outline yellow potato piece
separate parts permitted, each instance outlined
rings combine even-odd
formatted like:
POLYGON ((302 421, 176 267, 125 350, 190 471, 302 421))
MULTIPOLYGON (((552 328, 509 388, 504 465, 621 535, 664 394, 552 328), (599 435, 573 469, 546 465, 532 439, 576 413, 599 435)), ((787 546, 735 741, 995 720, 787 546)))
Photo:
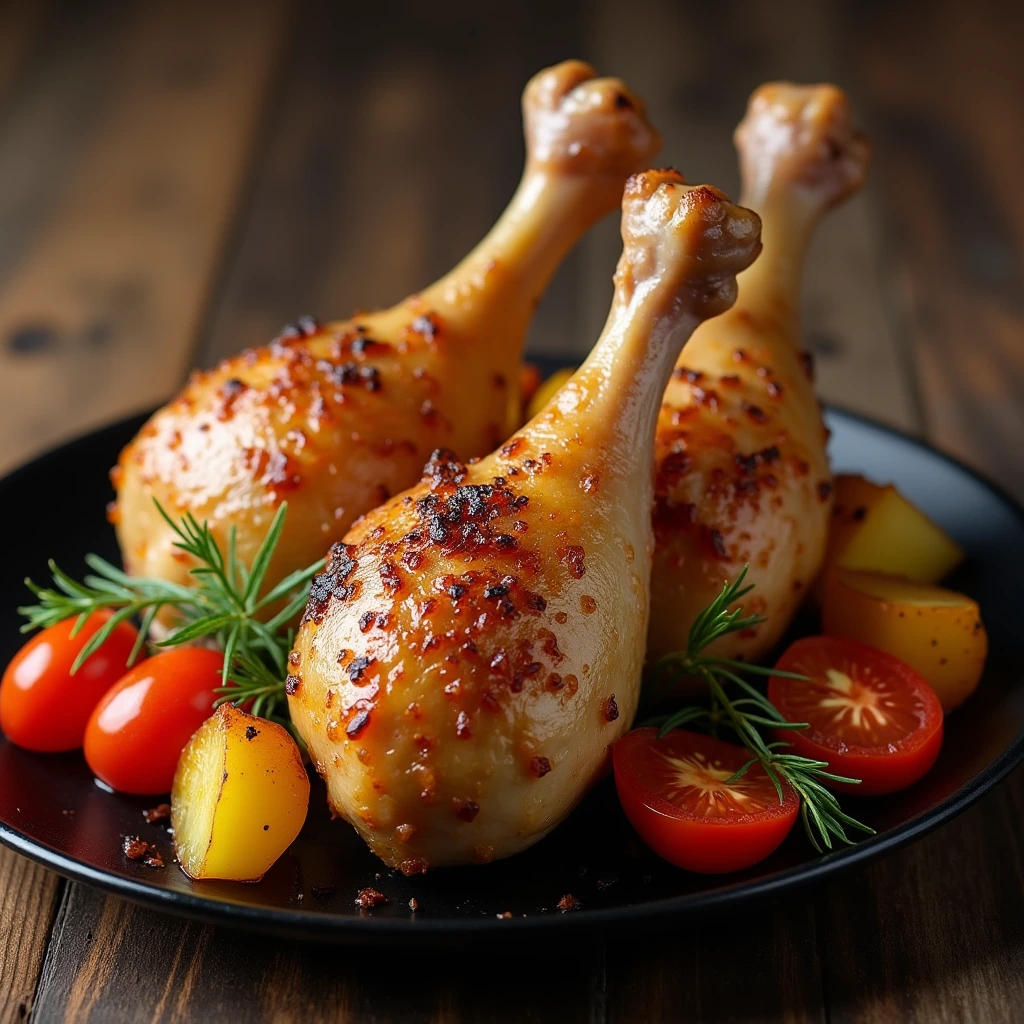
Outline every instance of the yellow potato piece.
POLYGON ((554 396, 575 372, 575 367, 566 367, 557 370, 542 382, 532 396, 527 406, 526 413, 526 420, 528 421, 540 413, 554 396))
POLYGON ((946 712, 960 705, 977 688, 985 663, 988 643, 978 604, 967 596, 936 586, 918 583, 884 574, 837 569, 830 573, 826 582, 822 621, 825 634, 850 637, 893 655, 917 670, 932 687, 946 712))
POLYGON ((880 572, 924 583, 938 582, 963 560, 963 552, 946 533, 890 485, 877 485, 860 476, 840 475, 835 478, 835 497, 825 560, 825 571, 832 567, 880 572))
POLYGON ((258 880, 294 841, 304 823, 308 807, 310 784, 298 747, 288 731, 278 724, 249 715, 231 705, 223 705, 200 727, 182 753, 173 783, 171 820, 174 831, 176 855, 183 870, 195 879, 258 880))

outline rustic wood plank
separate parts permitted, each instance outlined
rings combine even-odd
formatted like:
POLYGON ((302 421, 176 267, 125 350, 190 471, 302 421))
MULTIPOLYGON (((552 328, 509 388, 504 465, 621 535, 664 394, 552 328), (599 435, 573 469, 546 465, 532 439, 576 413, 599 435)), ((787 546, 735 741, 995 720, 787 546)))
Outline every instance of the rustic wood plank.
POLYGON ((911 339, 930 436, 943 447, 960 454, 1024 496, 1024 463, 1019 456, 1019 439, 1024 433, 1024 206, 1017 170, 1024 162, 1024 138, 1019 130, 1024 71, 1017 42, 1024 33, 1024 7, 992 0, 976 3, 869 5, 851 22, 851 33, 878 144, 877 179, 884 202, 883 219, 893 254, 892 276, 899 305, 897 311, 911 339))
POLYGON ((286 21, 286 0, 213 4, 192 0, 179 4, 165 2, 77 12, 76 33, 68 32, 41 75, 36 74, 10 129, 0 137, 0 183, 5 217, 13 211, 13 230, 0 246, 0 466, 7 466, 37 447, 162 398, 186 370, 243 187, 286 21), (56 166, 48 161, 69 111, 75 115, 71 149, 56 166), (26 225, 16 211, 34 210, 36 223, 26 225))
MULTIPOLYGON (((293 58, 267 144, 268 158, 254 185, 252 204, 200 361, 204 365, 249 346, 268 343, 283 323, 306 311, 327 319, 396 302, 448 270, 478 241, 500 213, 516 186, 523 157, 519 94, 532 73, 573 53, 579 17, 573 2, 552 6, 536 0, 503 11, 501 31, 473 36, 464 28, 479 12, 469 0, 457 0, 440 15, 432 6, 411 7, 395 22, 372 6, 306 5, 298 32, 302 47, 293 58), (358 59, 339 59, 339 48, 350 54, 375 51, 372 76, 358 59), (386 30, 389 46, 380 50, 375 41, 386 30)), ((576 285, 571 259, 540 304, 531 339, 531 350, 558 351, 571 327, 576 285)))
POLYGON ((819 977, 821 968, 813 909, 809 900, 803 899, 779 907, 763 906, 712 919, 688 922, 677 930, 644 942, 608 943, 607 1020, 616 1024, 648 1024, 652 1022, 721 1020, 776 1021, 799 1024, 826 1020, 819 977))
POLYGON ((24 1020, 31 1009, 62 884, 55 875, 8 850, 0 848, 0 1024, 24 1020))
POLYGON ((6 98, 6 94, 33 54, 33 47, 41 32, 45 18, 47 4, 42 0, 23 0, 23 2, 10 2, 0 5, 0 101, 6 98))
POLYGON ((589 953, 565 951, 521 960, 511 951, 490 950, 485 958, 465 949, 418 950, 406 954, 370 948, 322 946, 283 941, 243 932, 209 927, 153 913, 78 885, 72 887, 46 960, 33 1020, 38 1023, 96 1021, 140 1022, 213 1020, 237 1022, 300 1021, 421 1024, 463 1021, 496 1022, 555 1020, 569 1024, 589 1022, 589 953))
MULTIPOLYGON (((766 80, 787 79, 802 82, 831 81, 849 90, 857 110, 859 87, 846 62, 844 37, 836 6, 804 0, 768 5, 751 0, 731 0, 702 6, 699 15, 687 6, 659 0, 604 0, 587 21, 590 32, 585 57, 613 67, 650 101, 652 119, 664 132, 667 144, 658 162, 680 168, 690 181, 708 181, 738 195, 738 173, 731 135, 754 88, 766 80)), ((863 193, 827 216, 820 226, 807 263, 804 285, 804 341, 817 354, 819 394, 825 399, 910 430, 918 426, 911 388, 888 310, 882 275, 883 239, 879 230, 879 181, 872 174, 863 193)), ((606 224, 583 243, 585 285, 590 301, 583 312, 586 326, 582 337, 594 338, 604 319, 610 294, 610 270, 621 247, 614 225, 606 224)))
POLYGON ((957 1021, 996 1024, 1018 1021, 1024 1001, 1024 838, 1024 773, 1018 771, 1011 780, 934 836, 830 885, 823 896, 825 919, 821 927, 830 1015, 833 1024, 872 1024, 895 1020, 910 1022, 957 1021))

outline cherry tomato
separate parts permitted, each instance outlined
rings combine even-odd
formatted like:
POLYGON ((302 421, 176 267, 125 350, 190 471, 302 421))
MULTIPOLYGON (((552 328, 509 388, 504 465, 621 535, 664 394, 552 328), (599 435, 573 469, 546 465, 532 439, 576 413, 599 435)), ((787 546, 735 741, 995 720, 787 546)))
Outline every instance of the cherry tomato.
POLYGON ((117 791, 145 795, 162 794, 170 790, 180 753, 200 725, 212 714, 216 687, 221 685, 223 653, 203 648, 176 648, 157 654, 128 672, 113 686, 96 707, 86 728, 84 750, 87 763, 97 777, 117 791))
POLYGON ((943 712, 935 692, 916 671, 893 656, 848 638, 820 636, 799 639, 783 654, 776 668, 809 676, 807 682, 772 676, 768 686, 768 698, 788 720, 810 723, 808 730, 779 732, 778 737, 792 744, 794 753, 828 762, 833 773, 863 780, 857 786, 827 783, 831 788, 861 795, 893 793, 916 782, 931 768, 939 754, 943 736, 943 712))
POLYGON ((641 728, 627 733, 613 748, 614 773, 619 799, 629 821, 648 845, 663 858, 680 867, 700 873, 721 873, 744 869, 764 859, 778 847, 790 831, 799 813, 799 796, 783 782, 784 801, 780 802, 776 788, 761 766, 755 763, 737 782, 727 782, 751 757, 745 749, 708 736, 676 729, 659 739, 655 728, 641 728))
POLYGON ((39 752, 69 751, 81 747, 89 716, 103 695, 124 673, 138 636, 137 630, 128 623, 120 623, 101 647, 88 658, 75 674, 70 674, 73 663, 90 638, 112 617, 113 611, 92 613, 76 636, 71 635, 76 619, 62 621, 39 632, 20 649, 8 666, 0 683, 0 728, 15 745, 39 752))

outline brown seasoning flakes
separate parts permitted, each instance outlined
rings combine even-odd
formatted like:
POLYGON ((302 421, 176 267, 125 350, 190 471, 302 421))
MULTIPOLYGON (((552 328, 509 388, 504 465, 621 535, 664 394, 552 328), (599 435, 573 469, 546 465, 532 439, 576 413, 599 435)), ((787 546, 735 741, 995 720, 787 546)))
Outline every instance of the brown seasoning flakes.
POLYGON ((357 906, 364 910, 366 910, 389 903, 387 897, 375 888, 367 887, 359 891, 354 901, 357 906))
POLYGON ((426 874, 428 867, 428 863, 424 858, 414 857, 403 860, 398 866, 398 870, 405 876, 408 877, 419 874, 426 874))
POLYGON ((149 824, 157 824, 161 822, 169 820, 171 813, 171 806, 165 802, 152 808, 143 810, 142 814, 145 820, 149 824))
POLYGON ((612 722, 618 719, 619 715, 619 710, 614 693, 605 701, 603 708, 603 717, 608 722, 612 722))
POLYGON ((122 841, 122 848, 125 858, 151 868, 165 868, 165 863, 162 856, 154 845, 143 840, 137 836, 123 836, 122 841))

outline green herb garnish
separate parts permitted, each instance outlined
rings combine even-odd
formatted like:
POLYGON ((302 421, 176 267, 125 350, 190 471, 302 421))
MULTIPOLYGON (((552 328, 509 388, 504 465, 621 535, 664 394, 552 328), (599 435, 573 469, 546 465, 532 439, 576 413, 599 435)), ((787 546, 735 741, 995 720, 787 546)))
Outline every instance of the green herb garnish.
POLYGON ((704 654, 707 647, 722 636, 748 629, 765 621, 758 615, 743 616, 741 608, 728 609, 754 589, 754 585, 743 586, 747 571, 746 565, 734 582, 726 583, 717 598, 699 615, 690 628, 685 651, 671 653, 660 658, 654 668, 657 678, 666 675, 697 677, 705 682, 710 694, 710 707, 688 706, 653 723, 660 725, 659 738, 675 728, 687 725, 705 726, 715 735, 720 727, 730 728, 753 756, 728 782, 736 782, 753 764, 760 764, 774 784, 781 804, 785 799, 781 780, 785 780, 801 798, 801 816, 808 838, 819 853, 833 848, 833 837, 841 843, 852 844, 846 828, 873 834, 874 830, 843 812, 835 795, 822 785, 822 780, 856 785, 861 781, 828 772, 829 763, 779 751, 791 745, 781 741, 767 742, 760 730, 800 730, 808 728, 808 723, 788 722, 764 694, 743 678, 743 674, 803 679, 801 675, 704 654), (731 685, 742 693, 734 698, 726 690, 731 685))
POLYGON ((160 579, 133 577, 93 553, 84 559, 92 572, 79 583, 49 561, 53 586, 45 589, 27 578, 25 582, 39 602, 17 609, 27 620, 22 633, 76 617, 75 632, 82 627, 91 613, 107 609, 115 612, 82 649, 73 666, 73 672, 103 644, 120 622, 139 618, 140 634, 128 664, 135 660, 157 615, 166 607, 174 611, 175 624, 167 636, 153 645, 163 649, 210 638, 225 654, 219 704, 253 702, 252 713, 291 726, 286 699, 287 658, 295 636, 290 624, 306 604, 311 578, 324 567, 322 561, 290 574, 260 596, 271 560, 281 536, 287 512, 286 503, 280 506, 250 567, 243 564, 236 556, 236 532, 232 526, 225 555, 220 549, 209 527, 188 514, 176 522, 157 502, 158 510, 178 538, 173 545, 198 563, 189 570, 193 585, 185 586, 160 579))

